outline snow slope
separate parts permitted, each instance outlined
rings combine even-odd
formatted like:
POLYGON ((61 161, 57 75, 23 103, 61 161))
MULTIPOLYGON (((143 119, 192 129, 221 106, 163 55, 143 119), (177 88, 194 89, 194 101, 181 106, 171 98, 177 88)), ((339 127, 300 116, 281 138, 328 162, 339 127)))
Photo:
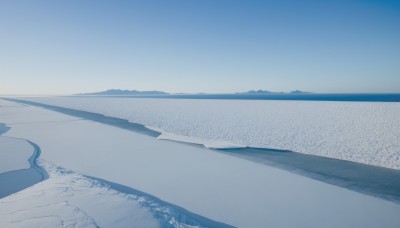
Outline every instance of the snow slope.
POLYGON ((128 120, 148 126, 154 129, 159 129, 162 134, 159 138, 199 143, 212 147, 235 147, 246 146, 287 150, 308 154, 318 155, 396 169, 400 169, 400 103, 356 102, 295 101, 229 100, 169 99, 82 97, 42 97, 38 98, 23 98, 31 101, 92 112, 128 120))
POLYGON ((202 148, 165 141, 157 140, 152 137, 86 120, 81 120, 40 108, 30 107, 16 108, 0 108, 0 121, 12 127, 5 135, 28 139, 40 145, 42 151, 41 158, 47 161, 85 175, 97 177, 136 189, 210 219, 240 227, 400 227, 400 205, 320 182, 279 169, 255 163, 202 148))

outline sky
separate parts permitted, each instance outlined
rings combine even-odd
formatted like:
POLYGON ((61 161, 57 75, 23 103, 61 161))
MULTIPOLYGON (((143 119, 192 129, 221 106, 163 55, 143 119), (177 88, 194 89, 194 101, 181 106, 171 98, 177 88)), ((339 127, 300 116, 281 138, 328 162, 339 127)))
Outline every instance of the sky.
POLYGON ((233 0, 109 1, 91 0, 45 1, 1 0, 0 5, 0 95, 60 95, 116 89, 157 90, 174 93, 183 92, 229 93, 259 89, 274 91, 300 90, 321 93, 400 93, 400 1, 370 0, 301 1, 293 0, 269 1, 233 0))

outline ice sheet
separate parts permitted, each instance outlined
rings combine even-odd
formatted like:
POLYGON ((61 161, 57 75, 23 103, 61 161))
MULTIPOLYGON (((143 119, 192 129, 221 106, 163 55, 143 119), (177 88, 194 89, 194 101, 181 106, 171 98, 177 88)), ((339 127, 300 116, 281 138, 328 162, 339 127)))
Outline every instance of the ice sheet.
POLYGON ((390 168, 400 169, 400 103, 360 102, 302 101, 222 100, 125 98, 83 97, 43 97, 39 98, 26 98, 27 100, 92 112, 128 120, 133 122, 160 129, 163 134, 161 138, 186 141, 191 141, 214 147, 230 145, 246 146, 285 150, 346 160, 390 168))
POLYGON ((43 159, 86 175, 97 177, 134 188, 213 220, 241 227, 310 227, 311 224, 317 227, 398 227, 400 223, 400 205, 320 182, 282 170, 222 154, 209 150, 191 146, 158 140, 148 136, 85 120, 69 122, 56 121, 58 118, 65 121, 66 115, 38 108, 28 107, 19 110, 2 108, 0 112, 0 122, 23 122, 26 117, 35 123, 14 125, 5 135, 29 139, 41 146, 43 159), (47 118, 52 119, 52 123, 43 123, 47 118))

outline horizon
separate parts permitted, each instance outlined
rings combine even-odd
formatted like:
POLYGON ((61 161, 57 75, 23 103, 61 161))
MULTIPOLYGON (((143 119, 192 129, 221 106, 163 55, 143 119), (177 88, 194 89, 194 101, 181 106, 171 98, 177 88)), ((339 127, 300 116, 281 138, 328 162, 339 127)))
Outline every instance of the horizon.
POLYGON ((171 92, 156 90, 147 90, 125 89, 106 89, 108 90, 96 91, 91 91, 78 93, 50 94, 0 94, 0 98, 3 97, 38 97, 55 96, 53 97, 62 96, 100 96, 116 96, 114 97, 123 96, 136 96, 140 97, 151 96, 187 95, 199 96, 204 95, 231 95, 254 96, 255 94, 245 94, 253 91, 263 91, 269 93, 256 94, 260 96, 277 95, 400 95, 400 92, 339 92, 321 92, 305 91, 301 90, 281 91, 273 91, 262 89, 253 89, 245 91, 227 92, 224 93, 220 92, 213 93, 199 92, 171 92), (122 95, 120 94, 116 95, 112 95, 102 94, 104 95, 92 94, 93 93, 98 93, 111 91, 112 90, 128 91, 147 92, 162 92, 166 94, 132 94, 122 95), (294 93, 295 91, 299 91, 301 93, 294 93))
POLYGON ((155 90, 171 93, 190 93, 225 94, 266 88, 270 91, 289 91, 298 90, 324 94, 377 94, 400 93, 400 9, 400 2, 372 0, 332 1, 260 1, 233 2, 229 1, 169 1, 139 2, 121 1, 117 2, 99 1, 4 1, 0 2, 0 27, 4 34, 0 39, 1 54, 0 59, 0 96, 23 95, 69 95, 107 90, 111 88, 128 88, 142 91, 155 90))

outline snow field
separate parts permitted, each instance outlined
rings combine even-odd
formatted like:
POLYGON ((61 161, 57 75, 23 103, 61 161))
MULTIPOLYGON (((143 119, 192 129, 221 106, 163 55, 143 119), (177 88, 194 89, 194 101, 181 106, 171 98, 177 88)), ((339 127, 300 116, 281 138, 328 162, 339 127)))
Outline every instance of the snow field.
POLYGON ((38 98, 23 98, 26 100, 102 114, 127 120, 147 126, 152 129, 158 129, 162 134, 159 138, 203 144, 207 147, 219 148, 242 147, 246 146, 285 150, 346 160, 390 168, 400 169, 400 103, 360 102, 298 101, 232 100, 168 99, 81 97, 40 97, 38 98))

